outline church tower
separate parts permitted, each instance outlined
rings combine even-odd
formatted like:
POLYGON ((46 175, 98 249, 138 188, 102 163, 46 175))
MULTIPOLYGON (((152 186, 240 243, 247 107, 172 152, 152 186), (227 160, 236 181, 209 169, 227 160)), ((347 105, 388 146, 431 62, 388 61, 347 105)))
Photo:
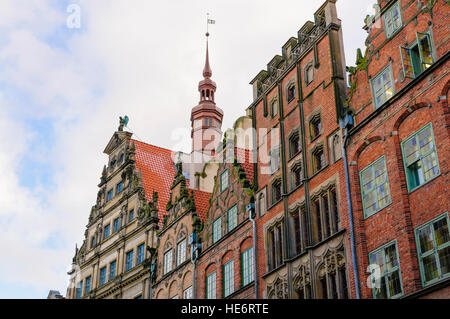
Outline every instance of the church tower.
POLYGON ((198 88, 200 95, 200 101, 198 105, 192 109, 191 116, 191 123, 192 151, 214 156, 215 155, 215 151, 221 139, 222 133, 221 129, 223 116, 223 112, 220 108, 216 106, 215 100, 216 84, 215 82, 211 80, 212 72, 209 62, 208 41, 209 33, 206 33, 207 40, 206 43, 206 60, 203 72, 204 79, 199 82, 198 88))

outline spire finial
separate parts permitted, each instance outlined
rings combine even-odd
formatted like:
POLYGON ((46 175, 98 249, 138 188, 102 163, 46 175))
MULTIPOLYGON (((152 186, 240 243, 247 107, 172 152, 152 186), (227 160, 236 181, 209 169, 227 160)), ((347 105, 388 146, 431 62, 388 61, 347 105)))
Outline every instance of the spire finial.
POLYGON ((210 78, 212 74, 211 68, 209 62, 209 54, 208 43, 208 39, 210 35, 209 30, 209 24, 215 24, 215 20, 209 19, 209 13, 207 13, 207 31, 205 35, 206 35, 206 42, 207 46, 206 51, 206 59, 205 66, 203 72, 203 76, 206 78, 210 78))

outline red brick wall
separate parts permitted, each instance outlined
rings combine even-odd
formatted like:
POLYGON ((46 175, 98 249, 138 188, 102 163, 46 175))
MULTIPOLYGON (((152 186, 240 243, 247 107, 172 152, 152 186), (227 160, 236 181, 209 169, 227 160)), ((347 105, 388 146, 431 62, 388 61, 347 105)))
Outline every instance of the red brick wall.
MULTIPOLYGON (((392 100, 391 105, 383 110, 352 135, 347 151, 350 163, 351 190, 354 213, 357 252, 362 298, 372 298, 372 291, 366 286, 368 258, 370 252, 395 239, 398 247, 404 296, 422 289, 414 232, 415 228, 449 210, 450 204, 448 194, 449 176, 448 178, 450 151, 448 108, 445 102, 438 102, 438 97, 447 94, 449 79, 448 71, 450 62, 446 61, 438 68, 399 97, 392 100), (441 174, 436 178, 408 194, 400 142, 428 123, 432 124, 441 174), (359 175, 359 171, 383 155, 385 156, 392 202, 389 206, 366 219, 363 214, 359 175)), ((411 20, 391 41, 387 42, 383 32, 375 28, 371 30, 370 38, 374 48, 374 52, 379 51, 379 56, 373 55, 367 70, 359 71, 353 79, 357 78, 357 87, 349 106, 356 110, 356 125, 360 124, 367 117, 374 112, 369 80, 391 60, 395 84, 395 93, 398 93, 414 80, 408 79, 400 81, 399 74, 402 69, 402 65, 399 47, 415 41, 416 31, 422 32, 430 28, 429 21, 433 22, 433 37, 438 59, 448 51, 448 34, 442 31, 448 20, 449 6, 439 0, 434 10, 433 21, 428 13, 422 13, 417 16, 417 25, 411 20)), ((402 1, 404 24, 417 13, 416 5, 408 5, 411 1, 402 1)), ((427 295, 430 297, 448 294, 448 288, 442 291, 427 295)))

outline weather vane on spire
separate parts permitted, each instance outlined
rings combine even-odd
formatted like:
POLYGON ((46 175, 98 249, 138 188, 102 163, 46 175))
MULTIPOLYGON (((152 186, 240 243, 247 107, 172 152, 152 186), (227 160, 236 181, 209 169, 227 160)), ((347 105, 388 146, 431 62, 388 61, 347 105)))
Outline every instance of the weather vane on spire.
POLYGON ((207 13, 207 28, 206 37, 209 37, 210 33, 209 35, 209 24, 215 24, 215 20, 209 19, 209 13, 207 13))

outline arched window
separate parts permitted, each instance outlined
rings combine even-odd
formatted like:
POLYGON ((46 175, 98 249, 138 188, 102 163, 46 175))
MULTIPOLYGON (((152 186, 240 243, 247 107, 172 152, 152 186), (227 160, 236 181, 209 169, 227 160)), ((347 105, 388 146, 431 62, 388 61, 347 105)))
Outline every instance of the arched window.
POLYGON ((315 149, 312 154, 313 174, 319 171, 325 167, 326 163, 324 151, 323 146, 320 146, 315 149))
POLYGON ((271 102, 270 107, 271 116, 274 117, 278 114, 278 102, 279 101, 275 100, 271 102))
POLYGON ((333 158, 333 162, 335 162, 341 158, 342 156, 342 151, 340 138, 339 134, 336 134, 333 138, 332 142, 333 158))
POLYGON ((295 133, 291 135, 289 139, 289 158, 291 159, 300 152, 300 141, 298 132, 295 133))
POLYGON ((292 168, 291 169, 291 179, 292 183, 291 184, 293 189, 301 185, 303 178, 302 166, 301 163, 297 162, 299 163, 294 164, 292 168))
POLYGON ((266 212, 266 201, 264 193, 261 193, 258 197, 258 212, 259 216, 263 216, 266 212))
POLYGON ((296 87, 294 83, 293 83, 289 85, 287 89, 287 103, 289 103, 295 98, 296 94, 296 87))
POLYGON ((314 80, 314 70, 313 61, 310 61, 305 67, 304 72, 305 84, 308 85, 314 80))
POLYGON ((316 138, 322 134, 322 127, 321 118, 320 114, 316 114, 310 121, 310 133, 311 141, 315 140, 316 138))
POLYGON ((282 180, 278 179, 274 181, 271 187, 272 199, 272 204, 274 204, 281 200, 282 194, 281 181, 282 180))

